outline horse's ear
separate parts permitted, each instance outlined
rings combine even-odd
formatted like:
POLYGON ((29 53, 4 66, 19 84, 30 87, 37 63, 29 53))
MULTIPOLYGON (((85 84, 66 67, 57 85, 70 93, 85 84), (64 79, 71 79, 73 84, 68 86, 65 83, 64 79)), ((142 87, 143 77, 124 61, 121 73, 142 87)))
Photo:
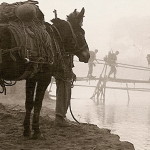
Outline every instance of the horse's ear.
POLYGON ((84 6, 81 11, 78 15, 79 16, 77 16, 79 20, 83 19, 85 11, 84 6))
POLYGON ((75 9, 73 13, 76 14, 77 13, 77 9, 75 9))

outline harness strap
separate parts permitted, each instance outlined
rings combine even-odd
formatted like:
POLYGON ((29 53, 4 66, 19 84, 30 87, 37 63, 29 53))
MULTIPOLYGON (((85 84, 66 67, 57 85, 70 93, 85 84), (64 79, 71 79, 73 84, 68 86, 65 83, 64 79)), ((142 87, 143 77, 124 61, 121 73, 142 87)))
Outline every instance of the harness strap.
POLYGON ((68 23, 72 33, 73 39, 75 40, 76 46, 78 42, 77 43, 77 39, 73 29, 71 24, 68 20, 67 23, 68 23))
MULTIPOLYGON (((54 45, 55 43, 56 50, 58 53, 62 63, 64 71, 67 71, 67 66, 66 68, 65 62, 62 55, 62 52, 59 45, 57 40, 55 36, 55 34, 53 30, 54 29, 50 27, 53 33, 54 45)), ((61 41, 62 42, 63 41, 61 36, 57 28, 53 25, 53 26, 58 34, 61 41)), ((65 54, 65 52, 64 47, 63 45, 63 50, 65 54)))
MULTIPOLYGON (((62 78, 61 74, 57 73, 59 74, 55 74, 55 77, 60 79, 64 81, 65 82, 70 82, 73 87, 73 83, 74 77, 72 76, 72 72, 70 75, 70 70, 68 70, 67 66, 64 59, 65 56, 69 56, 68 55, 65 51, 64 44, 63 45, 63 40, 59 31, 56 26, 52 25, 52 26, 53 27, 49 26, 52 32, 53 39, 56 50, 57 54, 58 53, 61 63, 62 67, 63 67, 64 75, 62 78), (55 28, 55 30, 58 35, 62 45, 62 47, 61 49, 60 44, 57 38, 56 37, 54 30, 55 28), (68 75, 69 72, 69 77, 68 75)), ((72 59, 72 56, 73 55, 69 54, 71 57, 70 59, 72 59)))
POLYGON ((20 77, 15 80, 18 81, 19 81, 27 78, 31 76, 29 75, 31 75, 33 71, 26 70, 20 77))
POLYGON ((84 45, 80 48, 77 41, 77 38, 72 27, 71 23, 68 21, 66 22, 68 23, 72 33, 73 39, 75 40, 75 44, 76 44, 78 50, 77 50, 73 53, 76 53, 82 50, 86 47, 87 47, 87 44, 84 45))
MULTIPOLYGON (((62 43, 63 41, 63 40, 59 31, 55 25, 51 25, 54 27, 58 34, 61 40, 62 43)), ((53 32, 53 29, 52 30, 53 32)))

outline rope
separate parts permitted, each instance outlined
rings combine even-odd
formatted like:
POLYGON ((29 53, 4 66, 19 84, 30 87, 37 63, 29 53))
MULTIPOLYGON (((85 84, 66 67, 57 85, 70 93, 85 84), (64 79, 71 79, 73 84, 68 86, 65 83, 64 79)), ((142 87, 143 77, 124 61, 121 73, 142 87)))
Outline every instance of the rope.
MULTIPOLYGON (((71 79, 67 77, 67 73, 71 71, 72 70, 68 70, 67 67, 66 63, 65 65, 64 56, 66 56, 62 54, 62 50, 64 54, 68 54, 65 52, 64 43, 63 45, 63 40, 59 31, 56 26, 53 25, 53 26, 57 33, 59 37, 62 44, 62 48, 61 49, 57 39, 56 38, 55 33, 54 35, 53 33, 53 38, 57 53, 59 54, 59 57, 61 62, 62 68, 63 66, 64 76, 63 77, 59 74, 56 75, 57 77, 65 82, 71 82, 73 88, 73 80, 72 76, 71 79)), ((51 27, 52 32, 54 33, 54 31, 51 27)), ((71 54, 68 55, 73 56, 71 54)))
POLYGON ((28 36, 27 35, 25 24, 22 22, 23 31, 25 36, 24 35, 25 39, 25 46, 24 44, 25 51, 24 52, 26 57, 29 59, 29 50, 27 48, 28 37, 27 39, 28 36))
MULTIPOLYGON (((50 25, 50 29, 52 30, 54 43, 56 48, 57 53, 59 54, 59 59, 60 57, 61 62, 64 72, 68 71, 67 70, 67 66, 66 68, 65 62, 63 58, 62 52, 59 44, 57 39, 56 38, 53 28, 52 29, 50 25)), ((62 40, 63 41, 59 31, 56 27, 56 26, 53 25, 53 26, 57 33, 61 41, 62 44, 62 40)), ((65 54, 64 46, 63 44, 63 49, 62 49, 64 52, 65 54)))
MULTIPOLYGON (((150 68, 142 66, 139 66, 127 64, 121 63, 116 63, 116 66, 118 64, 117 68, 118 67, 126 68, 133 69, 142 70, 146 71, 150 71, 150 68)), ((98 59, 96 60, 101 61, 103 62, 99 62, 95 64, 104 64, 105 63, 104 60, 98 59)), ((78 60, 74 60, 76 62, 80 62, 78 60)))
POLYGON ((36 60, 40 57, 43 57, 43 62, 50 64, 52 64, 54 60, 54 53, 53 51, 51 39, 49 34, 46 30, 44 24, 43 24, 36 19, 26 24, 25 23, 20 21, 18 22, 10 22, 9 24, 9 28, 12 33, 13 34, 18 47, 23 47, 23 50, 20 50, 21 54, 21 57, 24 58, 28 59, 28 61, 32 61, 33 63, 37 63, 38 61, 36 60))
POLYGON ((9 81, 9 83, 6 81, 2 79, 0 79, 0 86, 2 87, 2 91, 1 89, 0 93, 4 93, 6 96, 6 86, 12 86, 16 84, 16 80, 14 83, 11 81, 9 81))
MULTIPOLYGON (((58 52, 60 59, 62 63, 62 68, 63 66, 64 73, 67 73, 67 68, 63 57, 62 52, 60 48, 60 45, 59 45, 57 40, 56 39, 55 34, 53 34, 53 37, 54 42, 56 49, 57 53, 58 52)), ((65 82, 71 82, 71 87, 73 87, 73 80, 71 77, 71 80, 68 80, 68 78, 66 79, 57 74, 57 77, 65 82)), ((71 107, 71 98, 70 100, 69 107, 72 118, 79 124, 80 124, 78 120, 77 120, 73 114, 71 107)), ((59 37, 61 41, 62 44, 63 40, 58 29, 57 30, 56 26, 53 25, 54 28, 58 34, 59 37)), ((54 32, 53 28, 50 27, 50 28, 52 32, 52 33, 55 33, 54 32)), ((62 49, 64 53, 66 53, 64 48, 64 44, 62 49)))
MULTIPOLYGON (((119 67, 127 68, 141 70, 150 71, 150 68, 142 66, 131 65, 129 64, 120 63, 116 63, 118 66, 119 67)), ((98 59, 96 60, 104 62, 104 60, 98 59)), ((105 64, 103 63, 97 63, 100 64, 105 64)))
POLYGON ((70 99, 69 109, 70 107, 70 112, 74 120, 79 124, 81 123, 74 117, 71 107, 71 101, 70 99))
POLYGON ((31 29, 34 32, 36 39, 34 43, 36 48, 38 49, 38 53, 39 57, 43 57, 43 58, 45 61, 46 62, 50 63, 51 65, 54 61, 54 54, 52 46, 51 39, 48 33, 44 28, 44 25, 43 25, 38 22, 38 24, 37 26, 37 22, 33 21, 33 25, 31 29))
MULTIPOLYGON (((150 71, 150 69, 141 69, 144 68, 144 67, 139 68, 133 67, 123 66, 119 65, 116 67, 126 68, 138 70, 149 71, 150 71)), ((145 67, 145 68, 146 68, 147 67, 145 67)))

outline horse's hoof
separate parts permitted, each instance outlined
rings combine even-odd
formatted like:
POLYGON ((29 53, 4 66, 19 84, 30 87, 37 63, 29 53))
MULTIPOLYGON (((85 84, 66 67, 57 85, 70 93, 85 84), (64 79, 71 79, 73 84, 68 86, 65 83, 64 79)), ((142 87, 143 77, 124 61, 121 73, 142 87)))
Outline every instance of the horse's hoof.
POLYGON ((24 130, 23 135, 25 137, 31 137, 31 131, 29 130, 24 130))
POLYGON ((31 139, 35 140, 40 139, 41 140, 45 140, 44 136, 39 132, 40 133, 35 133, 33 134, 31 139))

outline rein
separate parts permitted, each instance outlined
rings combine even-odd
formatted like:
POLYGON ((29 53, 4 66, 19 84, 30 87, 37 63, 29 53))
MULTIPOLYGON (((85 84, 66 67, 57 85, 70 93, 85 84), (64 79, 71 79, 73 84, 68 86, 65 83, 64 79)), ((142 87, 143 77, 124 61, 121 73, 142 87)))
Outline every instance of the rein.
POLYGON ((77 41, 77 38, 72 27, 71 23, 68 21, 66 22, 68 23, 72 33, 73 38, 75 42, 75 46, 76 46, 78 50, 77 50, 73 53, 76 53, 82 51, 87 45, 86 44, 84 45, 80 48, 79 49, 79 45, 77 41))
MULTIPOLYGON (((80 49, 79 46, 79 45, 77 41, 77 38, 72 27, 71 23, 68 21, 67 22, 70 28, 72 35, 73 38, 75 42, 75 45, 76 49, 79 49, 77 50, 73 53, 76 53, 81 51, 88 45, 84 44, 80 49)), ((57 32, 62 43, 63 43, 63 40, 59 31, 55 25, 52 25, 55 29, 57 32)), ((72 55, 74 55, 70 52, 66 52, 64 48, 64 45, 63 47, 64 53, 72 55)))
POLYGON ((73 54, 69 53, 66 52, 64 47, 63 40, 59 31, 55 25, 53 25, 51 26, 53 27, 49 26, 53 34, 52 34, 54 42, 56 49, 56 51, 59 55, 62 65, 63 69, 65 74, 64 73, 64 78, 62 77, 58 74, 58 77, 62 79, 63 81, 67 82, 71 82, 73 88, 73 79, 66 78, 66 77, 68 70, 64 60, 64 57, 62 56, 70 56, 68 55, 73 56, 73 54), (60 44, 59 44, 55 34, 54 30, 54 28, 57 33, 62 44, 62 48, 60 48, 60 44))
POLYGON ((14 83, 11 81, 8 82, 3 79, 0 79, 0 85, 2 89, 0 92, 0 93, 4 93, 5 96, 6 94, 6 86, 12 86, 16 84, 16 81, 14 81, 14 83))
MULTIPOLYGON (((61 49, 55 36, 55 34, 53 28, 51 28, 51 29, 54 34, 53 33, 54 38, 52 39, 54 39, 54 43, 56 48, 56 52, 57 51, 62 62, 63 68, 65 72, 67 69, 66 64, 65 66, 65 62, 63 58, 61 49)), ((56 27, 56 26, 53 25, 53 26, 58 34, 62 44, 62 40, 63 41, 61 36, 60 33, 56 27)), ((63 51, 65 54, 64 44, 63 46, 63 51)))
MULTIPOLYGON (((62 62, 63 67, 65 74, 67 72, 67 68, 65 64, 64 59, 62 55, 62 53, 59 45, 58 42, 55 37, 55 34, 52 28, 50 27, 52 31, 54 34, 54 41, 57 52, 58 52, 62 62)), ((56 31, 59 36, 60 39, 63 46, 63 52, 66 54, 70 55, 74 55, 74 54, 66 52, 64 47, 63 40, 59 31, 56 26, 52 25, 56 31)), ((73 82, 76 80, 72 79, 70 80, 62 78, 60 75, 59 78, 65 82, 71 82, 71 88, 73 88, 74 84, 73 86, 73 82)), ((77 41, 76 36, 70 23, 68 21, 72 34, 72 35, 77 45, 77 41)), ((73 118, 76 122, 80 124, 78 120, 77 120, 73 114, 71 107, 71 98, 70 101, 69 106, 70 112, 73 118)), ((78 52, 77 50, 76 52, 78 52)))

